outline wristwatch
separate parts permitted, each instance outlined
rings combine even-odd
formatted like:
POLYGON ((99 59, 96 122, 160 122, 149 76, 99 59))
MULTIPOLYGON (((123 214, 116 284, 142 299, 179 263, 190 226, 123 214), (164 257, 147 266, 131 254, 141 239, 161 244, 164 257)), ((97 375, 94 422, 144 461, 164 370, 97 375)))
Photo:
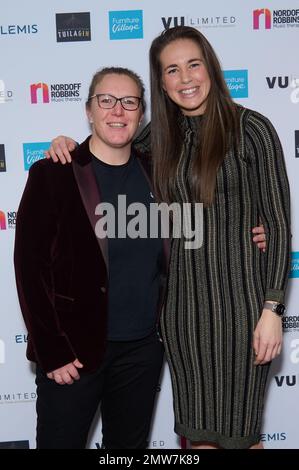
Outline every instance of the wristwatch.
POLYGON ((286 308, 284 304, 279 303, 275 303, 265 302, 264 307, 266 309, 268 309, 275 313, 279 316, 282 317, 286 310, 286 308))

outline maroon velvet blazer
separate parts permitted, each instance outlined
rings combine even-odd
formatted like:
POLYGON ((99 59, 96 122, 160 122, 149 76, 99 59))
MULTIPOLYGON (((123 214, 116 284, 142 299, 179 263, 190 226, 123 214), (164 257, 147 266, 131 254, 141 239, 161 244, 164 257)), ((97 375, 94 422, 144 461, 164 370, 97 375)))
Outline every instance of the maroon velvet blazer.
MULTIPOLYGON (((96 237, 94 228, 98 218, 95 214, 95 208, 100 201, 100 195, 92 167, 87 138, 73 153, 73 163, 65 165, 56 164, 48 160, 40 160, 31 167, 27 183, 19 206, 17 218, 14 259, 17 287, 21 309, 29 335, 27 350, 27 358, 38 363, 47 372, 54 370, 78 358, 84 365, 84 371, 90 372, 99 367, 105 350, 107 317, 108 272, 107 241, 96 237)), ((168 243, 165 242, 165 262, 161 274, 161 294, 164 290, 168 258, 168 243)), ((141 167, 149 179, 150 165, 147 157, 137 154, 141 167)))

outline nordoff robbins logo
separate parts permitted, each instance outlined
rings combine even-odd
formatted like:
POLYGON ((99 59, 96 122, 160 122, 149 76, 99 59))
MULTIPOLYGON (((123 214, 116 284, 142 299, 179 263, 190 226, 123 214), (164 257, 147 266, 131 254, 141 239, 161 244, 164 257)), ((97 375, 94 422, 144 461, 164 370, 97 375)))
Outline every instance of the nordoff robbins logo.
POLYGON ((110 40, 133 39, 138 39, 143 38, 143 10, 130 10, 128 11, 110 11, 109 14, 110 36, 110 40))
POLYGON ((95 214, 101 217, 96 223, 95 230, 96 236, 101 239, 106 238, 130 238, 134 239, 139 238, 181 238, 185 240, 184 245, 184 249, 197 249, 202 246, 203 238, 203 203, 185 203, 181 204, 177 203, 173 203, 169 205, 165 203, 149 203, 149 209, 142 203, 132 203, 127 206, 126 195, 118 195, 117 212, 113 204, 106 202, 98 204, 95 210, 95 214))

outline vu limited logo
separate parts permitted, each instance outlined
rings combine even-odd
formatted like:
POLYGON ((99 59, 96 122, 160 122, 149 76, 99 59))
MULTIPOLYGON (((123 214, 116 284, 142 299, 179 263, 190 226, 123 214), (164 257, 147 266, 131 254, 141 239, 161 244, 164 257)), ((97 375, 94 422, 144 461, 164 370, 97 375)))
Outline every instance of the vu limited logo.
POLYGON ((291 79, 287 76, 281 77, 283 76, 275 76, 273 77, 266 77, 266 80, 269 88, 272 89, 276 86, 282 89, 289 87, 289 86, 292 81, 292 79, 291 79))
POLYGON ((298 385, 298 380, 299 376, 298 374, 296 375, 288 376, 290 375, 282 376, 275 376, 275 381, 277 386, 279 387, 286 386, 290 387, 298 385))
POLYGON ((181 17, 162 17, 162 22, 165 30, 166 30, 172 27, 180 26, 184 26, 185 24, 185 17, 183 16, 181 17))

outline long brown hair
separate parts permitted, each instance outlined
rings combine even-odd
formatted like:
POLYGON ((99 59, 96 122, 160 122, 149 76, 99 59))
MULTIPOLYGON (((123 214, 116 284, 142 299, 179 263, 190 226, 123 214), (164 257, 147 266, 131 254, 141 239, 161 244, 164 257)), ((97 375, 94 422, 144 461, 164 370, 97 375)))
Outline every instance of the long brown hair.
POLYGON ((170 204, 174 199, 174 189, 175 173, 178 163, 183 143, 183 138, 179 123, 181 114, 181 110, 165 93, 162 86, 162 69, 160 61, 161 52, 172 42, 181 39, 191 40, 199 46, 202 53, 204 62, 211 82, 211 86, 204 115, 201 121, 200 141, 198 156, 193 162, 191 188, 194 199, 208 205, 213 202, 217 171, 223 160, 228 149, 237 142, 238 134, 237 106, 233 103, 224 79, 218 59, 212 47, 206 38, 195 28, 184 26, 179 26, 166 30, 153 41, 150 50, 151 110, 152 108, 151 131, 154 182, 157 198, 170 204))

